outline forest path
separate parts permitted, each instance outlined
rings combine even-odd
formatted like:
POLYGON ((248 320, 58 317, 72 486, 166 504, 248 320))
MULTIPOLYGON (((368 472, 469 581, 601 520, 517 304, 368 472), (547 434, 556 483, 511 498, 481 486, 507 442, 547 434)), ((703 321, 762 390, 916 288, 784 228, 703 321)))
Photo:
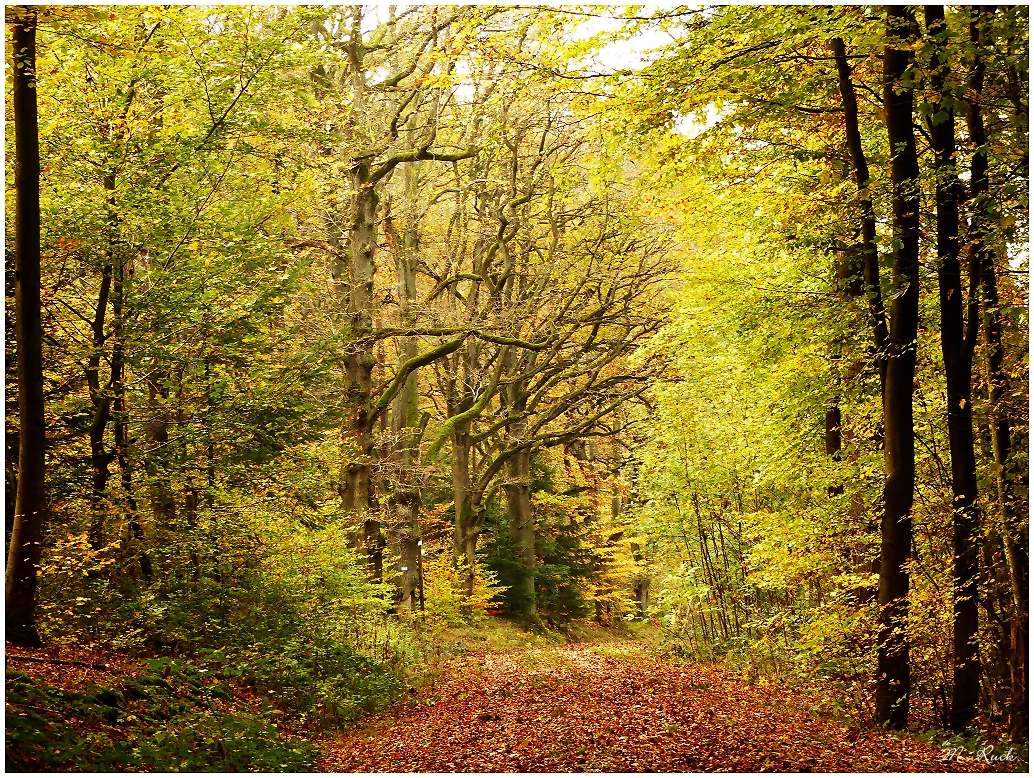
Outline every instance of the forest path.
POLYGON ((320 769, 330 772, 469 772, 816 771, 943 772, 980 768, 942 761, 939 747, 882 732, 865 731, 808 713, 809 699, 780 686, 753 685, 717 668, 667 661, 634 644, 554 647, 468 655, 450 665, 440 678, 405 703, 339 739, 324 744, 327 752, 320 769))

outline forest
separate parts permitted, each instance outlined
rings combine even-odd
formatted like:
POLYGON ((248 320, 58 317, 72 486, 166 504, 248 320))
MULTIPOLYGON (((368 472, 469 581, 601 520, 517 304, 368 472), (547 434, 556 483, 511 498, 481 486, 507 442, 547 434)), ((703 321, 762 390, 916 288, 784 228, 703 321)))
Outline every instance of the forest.
POLYGON ((540 5, 5 6, 5 599, 6 769, 16 771, 566 772, 573 771, 1026 771, 1028 734, 1028 106, 1029 12, 1025 6, 544 6, 540 5))

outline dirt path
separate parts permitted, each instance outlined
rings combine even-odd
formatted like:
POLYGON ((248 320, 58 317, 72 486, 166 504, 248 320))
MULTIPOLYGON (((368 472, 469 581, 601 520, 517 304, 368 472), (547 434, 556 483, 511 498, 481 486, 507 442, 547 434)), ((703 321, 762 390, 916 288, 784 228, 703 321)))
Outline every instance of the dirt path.
POLYGON ((938 772, 980 769, 975 764, 944 763, 940 748, 879 732, 860 731, 807 713, 809 701, 781 687, 754 685, 713 668, 658 660, 637 647, 609 646, 561 647, 467 656, 406 704, 338 740, 326 743, 328 755, 320 765, 323 771, 404 772, 734 771, 739 772, 770 771, 938 772))

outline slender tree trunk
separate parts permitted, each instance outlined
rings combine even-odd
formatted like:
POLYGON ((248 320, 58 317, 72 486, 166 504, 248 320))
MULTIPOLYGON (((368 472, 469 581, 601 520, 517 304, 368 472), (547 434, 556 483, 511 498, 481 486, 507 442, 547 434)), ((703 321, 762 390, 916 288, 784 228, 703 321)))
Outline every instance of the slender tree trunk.
POLYGON ((148 395, 148 412, 150 417, 147 427, 147 433, 151 451, 147 459, 146 466, 151 485, 151 502, 155 526, 166 529, 171 527, 175 514, 175 502, 169 483, 169 475, 171 460, 168 444, 168 429, 169 369, 159 367, 157 357, 147 375, 148 395))
MULTIPOLYGON (((888 342, 886 315, 880 287, 880 274, 876 241, 876 219, 871 197, 869 169, 861 139, 857 98, 852 79, 852 71, 847 58, 845 45, 843 39, 835 38, 832 43, 838 76, 838 83, 844 111, 846 140, 858 194, 858 204, 861 214, 861 261, 865 293, 868 299, 875 361, 881 378, 881 387, 886 379, 886 354, 888 342)), ((852 279, 858 274, 852 263, 852 279)))
MULTIPOLYGON (((859 297, 864 294, 864 282, 861 270, 858 266, 858 251, 849 249, 836 250, 836 269, 842 298, 859 297)), ((834 462, 840 462, 842 458, 843 440, 843 414, 840 406, 841 394, 838 389, 825 413, 825 433, 824 437, 825 453, 834 462)), ((830 357, 831 367, 831 378, 838 386, 841 381, 841 368, 842 346, 839 341, 832 344, 830 357)), ((844 483, 840 481, 829 486, 828 491, 831 497, 838 496, 844 493, 844 483)), ((852 367, 843 380, 857 378, 858 369, 852 367)))
POLYGON ((124 385, 116 403, 115 445, 126 507, 126 517, 132 539, 141 545, 139 560, 142 575, 147 584, 153 581, 153 567, 145 545, 145 534, 140 520, 138 505, 134 493, 129 436, 128 409, 126 403, 124 385))
POLYGON ((885 469, 884 514, 881 526, 881 564, 879 586, 881 625, 877 665, 876 715, 879 723, 898 730, 906 727, 909 713, 910 671, 908 630, 909 562, 912 542, 911 512, 915 485, 915 461, 912 402, 918 323, 919 282, 918 269, 919 239, 919 167, 913 128, 913 89, 903 82, 913 63, 910 46, 917 36, 916 22, 906 6, 887 7, 888 41, 884 56, 884 103, 889 142, 892 156, 893 220, 896 246, 892 280, 894 291, 890 312, 889 342, 884 399, 885 469))
POLYGON ((962 732, 976 716, 979 699, 980 666, 976 643, 979 624, 978 603, 978 547, 975 541, 979 525, 977 502, 977 484, 971 397, 972 357, 976 339, 977 299, 975 284, 978 274, 972 271, 969 293, 969 327, 964 316, 962 279, 959 255, 959 195, 961 188, 956 169, 955 115, 951 98, 945 87, 945 76, 950 69, 944 6, 925 6, 927 28, 934 45, 931 63, 931 85, 934 93, 941 96, 940 121, 929 121, 929 130, 935 156, 938 272, 942 352, 945 370, 953 497, 953 661, 954 669, 950 725, 956 731, 962 732))
MULTIPOLYGON (((888 342, 889 338, 886 315, 881 289, 879 260, 876 239, 876 219, 870 186, 870 173, 861 138, 857 97, 852 78, 852 69, 847 58, 846 47, 842 39, 836 37, 832 42, 845 121, 845 137, 857 190, 857 197, 860 214, 860 249, 864 292, 867 298, 872 340, 872 356, 880 378, 881 401, 885 396, 888 342)), ((873 554, 862 566, 862 572, 880 572, 880 555, 873 554)), ((874 441, 877 449, 883 445, 883 425, 881 420, 874 435, 874 441)), ((867 600, 868 596, 859 590, 859 601, 867 600)), ((854 269, 852 277, 858 273, 854 269)), ((854 288, 849 291, 854 296, 854 288)))
POLYGON ((42 529, 46 513, 45 476, 46 427, 43 384, 41 307, 40 201, 39 197, 40 171, 35 73, 36 61, 36 9, 26 7, 18 10, 13 29, 12 52, 12 102, 15 126, 15 178, 16 200, 15 233, 15 286, 17 365, 19 408, 19 463, 15 516, 5 577, 5 617, 6 639, 17 643, 39 645, 35 616, 37 574, 41 552, 42 529))
POLYGON ((1000 509, 1002 513, 1004 535, 1003 540, 1015 610, 1012 623, 1010 730, 1015 738, 1026 732, 1027 715, 1027 625, 1029 616, 1028 579, 1029 558, 1013 484, 1012 441, 1009 418, 1004 403, 1008 387, 1008 378, 1003 368, 1004 354, 994 251, 989 239, 989 229, 996 221, 990 196, 987 151, 988 140, 983 118, 982 103, 986 66, 981 53, 982 47, 988 45, 987 32, 996 9, 992 6, 973 7, 970 25, 970 39, 975 53, 968 84, 970 99, 967 112, 969 136, 974 148, 971 165, 971 199, 972 215, 969 260, 979 267, 983 314, 982 329, 987 351, 991 439, 1000 509))
MULTIPOLYGON (((92 352, 87 364, 86 376, 93 410, 93 417, 89 430, 92 478, 91 487, 91 522, 88 535, 92 549, 99 550, 103 545, 104 516, 106 511, 105 494, 110 475, 109 466, 114 454, 106 450, 104 440, 111 409, 112 398, 109 387, 102 387, 100 381, 100 363, 105 340, 105 324, 110 295, 113 271, 113 264, 109 261, 103 268, 94 319, 92 325, 92 352)), ((105 176, 105 189, 113 188, 114 183, 110 176, 105 176)))

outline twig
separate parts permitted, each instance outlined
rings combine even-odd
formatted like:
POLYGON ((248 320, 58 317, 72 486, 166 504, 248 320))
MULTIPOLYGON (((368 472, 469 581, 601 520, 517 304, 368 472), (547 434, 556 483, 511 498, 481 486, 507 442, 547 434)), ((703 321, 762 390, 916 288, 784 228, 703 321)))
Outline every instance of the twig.
POLYGON ((13 660, 29 662, 48 663, 63 664, 87 667, 100 670, 107 670, 108 666, 103 663, 94 663, 77 660, 67 659, 51 659, 39 657, 12 655, 7 655, 7 660, 13 660))

